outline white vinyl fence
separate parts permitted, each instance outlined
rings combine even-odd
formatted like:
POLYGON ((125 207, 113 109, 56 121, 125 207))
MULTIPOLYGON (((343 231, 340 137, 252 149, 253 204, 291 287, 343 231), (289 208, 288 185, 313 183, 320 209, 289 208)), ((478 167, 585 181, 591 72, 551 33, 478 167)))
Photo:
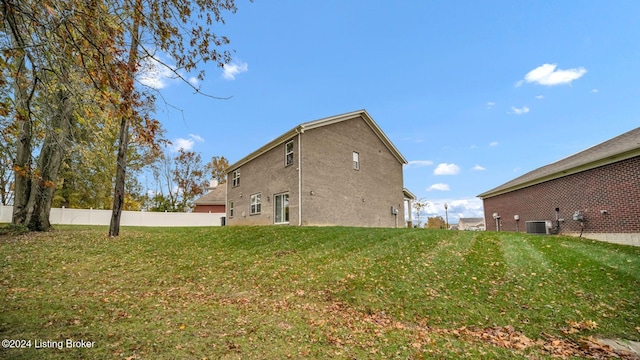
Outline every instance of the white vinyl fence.
MULTIPOLYGON (((221 218, 226 214, 214 213, 175 213, 132 211, 122 211, 121 226, 176 227, 187 226, 191 227, 202 226, 219 226, 223 223, 221 218)), ((51 224, 92 225, 110 225, 112 210, 77 209, 56 208, 51 208, 50 219, 51 224)), ((0 223, 11 223, 13 207, 9 206, 0 205, 0 223)))

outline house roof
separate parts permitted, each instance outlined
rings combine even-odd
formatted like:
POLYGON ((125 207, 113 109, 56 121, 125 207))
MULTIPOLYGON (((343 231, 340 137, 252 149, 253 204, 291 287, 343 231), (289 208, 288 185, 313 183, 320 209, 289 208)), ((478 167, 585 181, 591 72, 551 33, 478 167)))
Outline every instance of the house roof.
POLYGON ((459 218, 459 222, 458 225, 473 225, 484 224, 484 218, 459 218))
POLYGON ((416 198, 416 196, 410 191, 406 188, 403 188, 403 192, 405 199, 415 200, 416 198))
POLYGON ((524 188, 530 186, 602 166, 614 163, 638 156, 640 156, 640 127, 623 134, 570 156, 534 170, 495 188, 478 195, 481 198, 488 198, 524 188))
POLYGON ((195 201, 195 205, 201 205, 199 206, 210 205, 226 205, 225 195, 226 197, 226 185, 222 185, 211 189, 210 191, 199 198, 195 201))
POLYGON ((294 136, 305 131, 360 117, 364 120, 383 143, 400 163, 404 164, 409 163, 389 139, 366 111, 363 109, 356 111, 333 116, 313 121, 303 123, 286 132, 240 160, 227 168, 227 174, 254 159, 285 142, 289 140, 294 136))

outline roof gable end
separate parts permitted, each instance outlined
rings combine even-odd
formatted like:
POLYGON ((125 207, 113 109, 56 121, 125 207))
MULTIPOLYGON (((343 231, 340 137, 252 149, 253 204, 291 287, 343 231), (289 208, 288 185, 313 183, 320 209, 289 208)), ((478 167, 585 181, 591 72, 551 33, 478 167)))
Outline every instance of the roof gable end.
POLYGON ((286 132, 240 160, 228 167, 227 174, 276 147, 300 133, 304 133, 304 131, 326 126, 340 122, 354 119, 359 117, 363 119, 365 122, 393 155, 402 165, 408 162, 366 111, 364 109, 352 112, 303 123, 286 132))

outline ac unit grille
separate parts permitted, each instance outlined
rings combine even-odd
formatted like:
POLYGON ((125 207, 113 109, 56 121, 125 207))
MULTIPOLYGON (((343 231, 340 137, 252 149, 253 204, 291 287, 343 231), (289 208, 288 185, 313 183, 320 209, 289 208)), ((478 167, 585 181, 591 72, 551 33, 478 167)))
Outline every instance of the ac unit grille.
POLYGON ((526 229, 526 233, 533 234, 549 234, 550 223, 546 221, 526 221, 525 223, 526 229))

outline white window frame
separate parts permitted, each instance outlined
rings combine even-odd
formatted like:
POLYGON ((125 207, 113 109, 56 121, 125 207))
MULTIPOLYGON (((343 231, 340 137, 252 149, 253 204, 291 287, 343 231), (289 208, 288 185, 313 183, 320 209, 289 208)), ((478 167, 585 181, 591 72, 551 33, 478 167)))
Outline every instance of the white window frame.
POLYGON ((274 224, 288 224, 290 220, 290 212, 285 209, 290 209, 289 202, 289 193, 281 193, 273 196, 274 200, 274 224), (281 201, 281 208, 278 212, 278 203, 281 201), (284 201, 286 198, 286 203, 284 201), (286 205, 287 206, 282 206, 282 205, 286 205))
POLYGON ((250 197, 250 215, 256 215, 261 213, 261 193, 255 193, 257 194, 252 194, 250 197))
POLYGON ((285 166, 288 166, 293 165, 294 161, 294 147, 293 140, 292 140, 285 143, 285 166), (290 151, 288 148, 290 145, 290 151))
POLYGON ((229 216, 231 219, 234 215, 234 201, 232 200, 233 201, 229 201, 229 216))
POLYGON ((353 154, 353 159, 352 157, 353 163, 353 169, 356 170, 360 170, 360 166, 359 153, 354 151, 353 154))
POLYGON ((236 187, 240 185, 240 169, 237 169, 232 172, 232 187, 236 187))

